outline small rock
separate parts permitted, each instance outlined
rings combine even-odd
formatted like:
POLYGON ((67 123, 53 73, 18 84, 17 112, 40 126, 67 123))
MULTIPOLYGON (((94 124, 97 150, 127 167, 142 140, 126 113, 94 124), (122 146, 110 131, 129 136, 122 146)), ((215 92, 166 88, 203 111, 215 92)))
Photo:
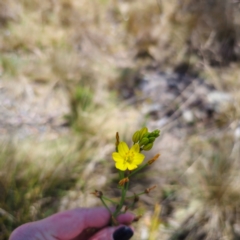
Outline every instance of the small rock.
POLYGON ((143 106, 143 114, 150 114, 159 112, 161 109, 161 105, 157 103, 153 103, 155 104, 147 104, 143 106))
POLYGON ((234 232, 239 238, 240 234, 240 225, 236 223, 236 224, 233 225, 234 232))
POLYGON ((229 106, 233 100, 232 96, 230 94, 223 92, 217 91, 213 91, 207 95, 207 101, 210 107, 211 106, 216 112, 220 113, 224 112, 229 106))
POLYGON ((141 230, 141 240, 145 240, 149 238, 149 231, 147 227, 142 227, 141 230))
POLYGON ((190 110, 185 110, 182 115, 183 117, 183 118, 187 124, 190 124, 194 122, 194 115, 192 111, 190 110))
POLYGON ((158 120, 149 122, 149 124, 148 124, 150 128, 161 128, 168 123, 169 119, 168 117, 164 117, 158 120))
POLYGON ((239 126, 235 129, 234 134, 234 136, 236 140, 239 140, 240 138, 240 126, 239 126))

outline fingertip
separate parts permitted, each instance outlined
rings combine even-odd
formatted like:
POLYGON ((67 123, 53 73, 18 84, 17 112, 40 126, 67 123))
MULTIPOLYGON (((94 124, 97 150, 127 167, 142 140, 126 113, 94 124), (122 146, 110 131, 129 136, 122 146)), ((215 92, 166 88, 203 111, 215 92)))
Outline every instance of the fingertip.
POLYGON ((27 223, 20 226, 14 230, 11 234, 9 238, 9 240, 13 240, 28 239, 32 239, 36 236, 34 236, 36 232, 36 225, 33 221, 33 223, 27 223))
POLYGON ((96 227, 100 228, 105 226, 108 225, 109 222, 111 218, 111 216, 109 212, 106 208, 102 207, 95 207, 97 208, 86 209, 87 212, 85 214, 85 223, 86 227, 96 227))
POLYGON ((132 223, 135 217, 136 216, 132 213, 129 212, 122 214, 117 217, 117 220, 120 224, 129 225, 132 223))

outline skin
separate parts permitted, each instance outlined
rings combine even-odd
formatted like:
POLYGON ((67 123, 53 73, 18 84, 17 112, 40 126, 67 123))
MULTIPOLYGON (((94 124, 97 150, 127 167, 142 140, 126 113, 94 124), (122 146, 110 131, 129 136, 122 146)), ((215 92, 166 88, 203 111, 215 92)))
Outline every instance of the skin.
MULTIPOLYGON (((89 209, 85 208, 79 208, 55 214, 45 219, 39 221, 33 222, 28 223, 21 226, 14 230, 9 239, 10 240, 113 240, 112 236, 115 230, 122 226, 114 227, 109 226, 110 219, 110 215, 106 208, 100 208, 93 208, 89 209)), ((117 217, 119 224, 130 225, 134 218, 134 215, 130 213, 126 213, 117 217)))

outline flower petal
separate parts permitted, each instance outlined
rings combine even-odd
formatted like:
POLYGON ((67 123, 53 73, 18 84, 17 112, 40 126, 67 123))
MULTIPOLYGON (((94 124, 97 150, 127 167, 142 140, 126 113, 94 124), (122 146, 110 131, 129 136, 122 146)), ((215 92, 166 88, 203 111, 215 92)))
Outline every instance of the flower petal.
POLYGON ((125 156, 128 151, 129 153, 129 148, 125 142, 120 142, 118 146, 118 150, 119 154, 123 157, 125 156))
POLYGON ((129 164, 131 163, 127 163, 127 166, 128 170, 133 170, 137 168, 137 165, 133 163, 129 164))
POLYGON ((134 144, 131 148, 132 151, 137 152, 139 153, 140 149, 140 148, 139 144, 134 144))
POLYGON ((122 162, 116 162, 115 167, 120 170, 123 171, 125 171, 127 168, 127 164, 125 164, 122 162))
POLYGON ((132 163, 133 164, 140 165, 143 161, 145 157, 144 154, 139 153, 135 153, 134 156, 132 163))
POLYGON ((121 155, 117 152, 113 152, 115 153, 112 153, 112 157, 115 162, 120 162, 118 161, 122 162, 124 161, 124 160, 121 155))

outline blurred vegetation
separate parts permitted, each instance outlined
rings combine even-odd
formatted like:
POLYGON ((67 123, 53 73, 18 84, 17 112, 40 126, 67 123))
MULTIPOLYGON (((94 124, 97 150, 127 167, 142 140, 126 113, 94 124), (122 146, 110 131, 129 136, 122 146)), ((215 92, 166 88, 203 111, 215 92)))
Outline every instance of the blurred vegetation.
MULTIPOLYGON (((177 175, 182 170, 184 183, 168 182, 162 190, 165 202, 174 195, 173 201, 175 213, 171 215, 172 225, 160 214, 161 207, 157 204, 149 220, 138 224, 147 228, 149 239, 186 239, 239 239, 238 231, 239 217, 239 183, 238 142, 229 132, 238 125, 240 96, 239 66, 240 48, 240 1, 222 0, 168 0, 129 1, 103 0, 60 0, 56 1, 46 0, 0 0, 0 79, 12 84, 23 81, 28 84, 37 83, 63 89, 68 102, 69 113, 64 116, 66 126, 70 126, 70 133, 59 135, 57 139, 51 140, 30 139, 1 141, 0 158, 0 239, 7 239, 12 230, 23 223, 39 219, 58 211, 61 199, 74 189, 85 194, 88 190, 87 181, 97 163, 102 172, 111 169, 101 159, 106 159, 113 148, 113 138, 116 131, 123 131, 124 138, 128 139, 128 128, 134 128, 143 122, 139 120, 139 113, 133 108, 128 108, 118 101, 118 93, 124 98, 131 97, 137 82, 138 71, 144 68, 155 69, 159 67, 164 71, 170 70, 177 73, 203 77, 206 82, 213 84, 216 89, 228 91, 234 99, 234 104, 215 120, 220 123, 212 126, 212 136, 207 129, 204 133, 199 129, 195 129, 194 135, 184 139, 188 154, 185 165, 177 171, 173 168, 171 175, 177 175), (218 131, 222 125, 227 126, 223 132, 218 131), (126 85, 129 92, 122 92, 126 85), (131 74, 125 75, 127 68, 131 74)), ((142 236, 137 235, 136 240, 142 236)))
POLYGON ((73 140, 63 138, 55 141, 45 141, 42 143, 30 140, 22 142, 1 144, 1 160, 0 158, 1 171, 1 239, 7 239, 9 232, 22 223, 35 220, 49 215, 55 212, 58 207, 60 198, 75 184, 78 179, 78 174, 82 172, 83 165, 80 163, 90 157, 88 149, 82 144, 79 150, 73 140), (34 143, 37 149, 31 151, 34 143), (79 158, 78 151, 82 152, 79 158))

